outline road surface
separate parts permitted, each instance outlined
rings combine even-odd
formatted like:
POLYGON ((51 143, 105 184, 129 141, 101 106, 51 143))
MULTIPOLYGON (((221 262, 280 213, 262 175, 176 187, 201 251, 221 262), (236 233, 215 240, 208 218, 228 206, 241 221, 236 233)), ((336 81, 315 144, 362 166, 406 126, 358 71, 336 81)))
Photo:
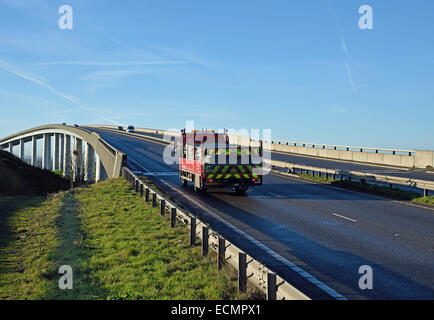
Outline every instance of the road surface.
POLYGON ((208 222, 228 239, 247 251, 310 296, 326 299, 331 296, 316 285, 311 286, 282 259, 290 261, 318 279, 321 283, 348 299, 434 299, 434 210, 402 202, 305 181, 276 174, 270 174, 264 178, 264 185, 248 191, 246 196, 238 196, 229 191, 219 191, 196 195, 191 185, 183 187, 178 177, 176 165, 168 165, 163 162, 162 155, 166 145, 118 133, 92 128, 86 128, 98 133, 104 140, 128 155, 128 164, 133 170, 143 173, 173 196, 185 207, 203 220, 208 222), (359 289, 359 267, 367 264, 373 268, 373 290, 363 290, 359 289), (234 229, 228 228, 228 224, 234 226, 257 241, 252 242, 234 229))

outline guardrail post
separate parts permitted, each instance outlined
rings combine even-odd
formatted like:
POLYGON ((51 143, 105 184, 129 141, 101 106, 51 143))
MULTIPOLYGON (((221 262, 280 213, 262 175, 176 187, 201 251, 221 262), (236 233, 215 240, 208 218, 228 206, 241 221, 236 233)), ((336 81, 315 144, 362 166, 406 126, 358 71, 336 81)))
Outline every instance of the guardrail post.
POLYGON ((154 192, 152 196, 152 207, 156 208, 157 206, 157 194, 154 192))
POLYGON ((428 189, 424 189, 424 197, 428 197, 429 195, 429 190, 428 189))
POLYGON ((149 196, 150 192, 149 188, 146 188, 145 193, 145 201, 148 202, 149 202, 149 196))
POLYGON ((202 229, 202 256, 204 257, 208 255, 209 239, 209 228, 205 226, 203 226, 202 229))
POLYGON ((140 184, 139 193, 140 191, 140 197, 143 197, 144 192, 144 188, 143 184, 140 184))
POLYGON ((171 227, 174 228, 176 227, 176 210, 177 210, 176 208, 172 208, 171 211, 171 227))
POLYGON ((246 292, 247 286, 247 271, 246 254, 242 252, 239 252, 238 263, 238 286, 239 292, 246 292))
POLYGON ((272 273, 268 273, 267 276, 267 300, 276 300, 277 296, 276 278, 276 274, 272 273))
POLYGON ((195 246, 196 244, 196 218, 192 217, 190 223, 190 246, 195 246))
POLYGON ((161 216, 164 216, 165 214, 165 206, 166 202, 163 198, 160 203, 160 212, 161 216))
POLYGON ((221 237, 219 237, 218 240, 218 247, 217 264, 218 270, 222 270, 221 269, 225 261, 225 239, 221 237))

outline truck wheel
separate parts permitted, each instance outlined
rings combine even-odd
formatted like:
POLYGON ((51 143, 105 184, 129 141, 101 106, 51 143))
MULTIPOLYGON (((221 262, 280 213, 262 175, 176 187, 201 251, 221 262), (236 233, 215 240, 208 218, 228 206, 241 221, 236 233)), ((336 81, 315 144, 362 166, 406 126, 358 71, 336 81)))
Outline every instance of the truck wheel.
POLYGON ((182 181, 183 186, 186 187, 188 185, 188 181, 184 179, 182 181))
POLYGON ((197 193, 205 193, 207 192, 207 188, 203 187, 204 188, 201 188, 195 185, 194 187, 194 191, 197 193))
POLYGON ((238 195, 245 195, 247 190, 247 188, 237 187, 235 187, 234 190, 238 195))
POLYGON ((196 193, 200 193, 201 189, 200 188, 196 186, 196 183, 194 186, 194 190, 196 193))

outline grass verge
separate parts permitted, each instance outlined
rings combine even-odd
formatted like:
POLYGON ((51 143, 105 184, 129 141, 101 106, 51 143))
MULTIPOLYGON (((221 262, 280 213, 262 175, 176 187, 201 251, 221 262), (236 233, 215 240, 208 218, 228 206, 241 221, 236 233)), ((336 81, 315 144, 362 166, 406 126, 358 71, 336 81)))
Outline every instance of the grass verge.
POLYGON ((8 197, 0 196, 0 224, 1 228, 0 245, 0 299, 41 299, 54 287, 53 276, 56 272, 53 254, 56 250, 58 245, 58 230, 56 226, 56 220, 59 214, 58 209, 62 203, 60 196, 48 198, 44 197, 8 197))
POLYGON ((65 192, 47 199, 43 198, 19 199, 15 197, 0 198, 5 209, 4 224, 9 231, 3 236, 0 251, 0 274, 1 278, 0 295, 1 299, 259 299, 263 296, 250 285, 247 294, 237 293, 237 275, 229 265, 221 272, 217 271, 215 253, 202 259, 200 247, 190 248, 189 243, 189 229, 183 225, 171 230, 168 217, 160 217, 158 209, 153 209, 135 194, 123 179, 115 179, 65 192), (73 290, 60 290, 57 283, 61 275, 56 272, 61 265, 71 265, 73 272, 73 290))
POLYGON ((356 191, 388 197, 397 199, 430 205, 434 205, 434 196, 424 197, 419 194, 415 192, 404 190, 397 188, 391 188, 367 183, 363 184, 359 182, 351 181, 351 182, 346 180, 342 181, 330 178, 332 177, 326 178, 323 174, 320 178, 318 175, 313 176, 309 174, 304 173, 295 175, 304 180, 312 181, 317 182, 345 188, 356 191))

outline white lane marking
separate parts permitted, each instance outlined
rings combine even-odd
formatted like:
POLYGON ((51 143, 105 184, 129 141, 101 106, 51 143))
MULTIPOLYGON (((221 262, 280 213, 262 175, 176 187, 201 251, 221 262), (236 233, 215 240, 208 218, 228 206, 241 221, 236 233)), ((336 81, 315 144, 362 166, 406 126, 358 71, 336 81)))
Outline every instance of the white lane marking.
POLYGON ((352 219, 345 216, 340 215, 335 213, 333 213, 334 216, 339 217, 343 219, 345 219, 353 222, 357 222, 357 220, 352 219))
POLYGON ((134 165, 135 165, 146 171, 148 174, 153 172, 151 172, 151 171, 146 168, 142 166, 137 162, 130 157, 126 158, 129 160, 127 161, 130 161, 134 163, 134 165))
POLYGON ((179 172, 149 172, 147 173, 142 173, 143 176, 179 176, 179 172))
POLYGON ((266 193, 274 197, 278 198, 282 198, 282 196, 274 194, 275 193, 268 192, 266 193))
MULTIPOLYGON (((187 194, 183 193, 181 194, 190 201, 210 214, 216 219, 237 233, 241 235, 279 261, 286 265, 301 276, 337 300, 348 300, 346 298, 304 270, 293 263, 287 260, 283 257, 254 238, 231 224, 216 214, 196 200, 187 194)), ((164 180, 157 178, 159 180, 177 193, 181 193, 180 191, 176 189, 164 180)), ((146 171, 151 172, 130 158, 128 159, 131 160, 138 166, 146 171)))
POLYGON ((394 202, 407 205, 415 207, 420 208, 426 209, 434 211, 434 208, 427 207, 420 205, 419 205, 412 203, 408 203, 400 201, 395 200, 392 202, 394 202))

